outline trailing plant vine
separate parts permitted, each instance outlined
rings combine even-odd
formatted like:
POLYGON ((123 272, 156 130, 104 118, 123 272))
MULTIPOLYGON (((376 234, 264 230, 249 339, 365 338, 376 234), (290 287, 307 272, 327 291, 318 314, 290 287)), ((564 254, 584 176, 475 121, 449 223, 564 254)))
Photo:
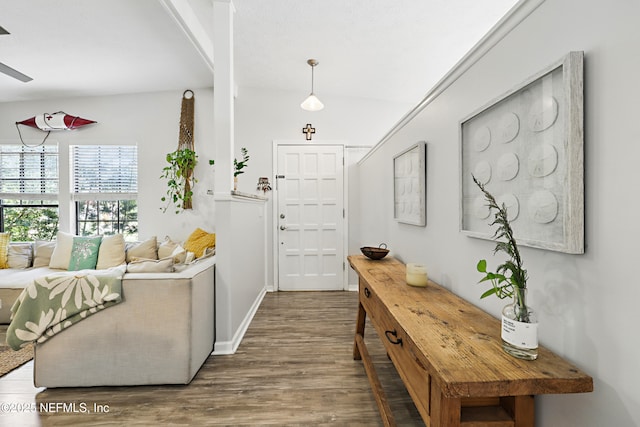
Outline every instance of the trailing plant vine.
POLYGON ((197 154, 192 150, 188 148, 183 148, 167 154, 166 161, 170 164, 164 167, 160 178, 167 179, 167 187, 166 196, 161 197, 161 201, 167 204, 160 209, 165 213, 171 204, 175 205, 175 213, 180 213, 183 209, 192 209, 193 186, 197 181, 193 175, 193 171, 197 163, 197 154))

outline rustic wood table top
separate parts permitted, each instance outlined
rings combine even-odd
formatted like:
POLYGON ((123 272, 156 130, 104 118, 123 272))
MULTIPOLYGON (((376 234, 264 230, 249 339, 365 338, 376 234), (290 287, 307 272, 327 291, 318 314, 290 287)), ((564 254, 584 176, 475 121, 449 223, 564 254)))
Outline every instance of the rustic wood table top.
POLYGON ((361 255, 352 255, 347 258, 351 266, 385 305, 420 351, 415 355, 425 367, 432 377, 440 383, 440 387, 446 397, 507 396, 588 392, 593 391, 593 379, 570 363, 541 345, 537 360, 531 361, 518 359, 503 352, 500 334, 502 324, 499 320, 432 281, 424 288, 408 286, 405 281, 406 268, 404 264, 391 257, 380 260, 371 260, 361 255))

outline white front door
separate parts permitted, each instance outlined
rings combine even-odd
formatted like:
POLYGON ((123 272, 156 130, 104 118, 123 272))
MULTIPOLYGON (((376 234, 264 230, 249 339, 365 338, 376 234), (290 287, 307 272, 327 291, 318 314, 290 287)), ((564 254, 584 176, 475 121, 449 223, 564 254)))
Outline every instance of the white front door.
POLYGON ((344 290, 344 276, 343 272, 344 252, 343 244, 344 234, 344 208, 343 145, 278 145, 277 152, 278 209, 276 217, 278 246, 278 290, 344 290))

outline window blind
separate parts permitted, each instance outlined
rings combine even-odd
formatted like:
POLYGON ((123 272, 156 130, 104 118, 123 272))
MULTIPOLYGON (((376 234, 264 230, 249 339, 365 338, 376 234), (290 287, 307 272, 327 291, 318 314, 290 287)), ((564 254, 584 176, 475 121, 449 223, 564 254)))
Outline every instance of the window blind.
POLYGON ((83 145, 71 147, 72 187, 72 200, 76 201, 87 200, 133 200, 137 198, 137 145, 83 145))
POLYGON ((6 200, 57 200, 59 188, 58 161, 58 144, 45 144, 35 147, 29 147, 19 144, 1 144, 0 149, 0 198, 6 200))

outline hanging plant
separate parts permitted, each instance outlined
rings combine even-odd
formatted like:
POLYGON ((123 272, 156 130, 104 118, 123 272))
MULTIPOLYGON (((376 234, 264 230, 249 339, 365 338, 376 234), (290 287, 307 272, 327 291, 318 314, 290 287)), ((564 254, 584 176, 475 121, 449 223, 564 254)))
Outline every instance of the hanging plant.
POLYGON ((167 180, 167 188, 166 195, 161 198, 162 202, 166 202, 166 205, 160 209, 164 212, 173 204, 176 208, 175 213, 180 213, 183 209, 192 209, 193 186, 197 181, 192 173, 197 163, 197 154, 192 150, 188 148, 183 148, 167 154, 166 159, 169 165, 164 167, 162 175, 159 177, 167 180))

